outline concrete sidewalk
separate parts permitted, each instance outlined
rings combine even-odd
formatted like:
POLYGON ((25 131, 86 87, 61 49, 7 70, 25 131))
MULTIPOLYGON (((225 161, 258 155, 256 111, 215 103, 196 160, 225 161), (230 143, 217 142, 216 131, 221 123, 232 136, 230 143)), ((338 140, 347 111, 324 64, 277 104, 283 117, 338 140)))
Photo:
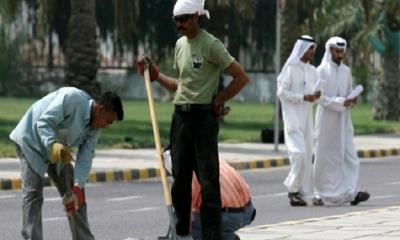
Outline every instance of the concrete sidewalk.
MULTIPOLYGON (((134 179, 142 179, 160 176, 159 169, 159 163, 154 149, 137 149, 131 150, 115 149, 109 150, 98 150, 93 161, 93 167, 89 178, 89 182, 94 182, 127 181, 134 179)), ((279 151, 274 151, 274 144, 251 143, 231 144, 223 143, 219 145, 220 159, 226 160, 237 169, 244 169, 267 168, 271 167, 284 166, 289 164, 285 145, 279 145, 279 151)), ((400 134, 385 134, 381 135, 377 135, 355 136, 355 142, 359 157, 363 158, 400 155, 400 134)), ((13 189, 19 189, 21 185, 19 170, 19 159, 13 158, 0 159, 0 190, 13 189)), ((49 186, 50 182, 47 177, 44 185, 49 186)))
POLYGON ((342 215, 322 217, 322 218, 305 219, 300 221, 286 222, 270 225, 259 226, 251 228, 242 229, 238 233, 241 239, 252 240, 329 240, 348 240, 352 239, 373 240, 396 240, 400 239, 400 206, 392 207, 361 212, 354 212, 342 215))

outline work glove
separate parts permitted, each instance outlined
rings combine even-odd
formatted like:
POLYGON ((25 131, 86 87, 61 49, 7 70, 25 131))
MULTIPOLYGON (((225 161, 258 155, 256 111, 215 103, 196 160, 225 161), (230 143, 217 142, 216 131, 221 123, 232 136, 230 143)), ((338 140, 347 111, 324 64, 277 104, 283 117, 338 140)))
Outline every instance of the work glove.
POLYGON ((73 159, 71 150, 66 146, 57 142, 56 142, 52 144, 50 152, 50 156, 49 159, 51 163, 62 163, 66 164, 70 163, 73 159))
POLYGON ((85 195, 84 193, 79 186, 75 186, 71 189, 71 193, 69 194, 65 194, 63 198, 63 203, 68 216, 74 216, 76 212, 79 208, 81 206, 85 203, 85 195))
POLYGON ((144 55, 141 55, 137 60, 137 68, 140 74, 143 75, 144 73, 146 60, 149 64, 149 67, 150 81, 154 81, 158 78, 159 74, 159 68, 151 62, 150 58, 144 55))

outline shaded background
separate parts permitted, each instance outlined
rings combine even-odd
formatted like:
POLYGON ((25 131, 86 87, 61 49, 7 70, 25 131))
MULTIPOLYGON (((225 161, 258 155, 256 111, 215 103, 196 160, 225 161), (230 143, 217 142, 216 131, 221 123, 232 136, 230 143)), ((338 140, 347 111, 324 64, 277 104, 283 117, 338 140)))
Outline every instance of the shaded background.
MULTIPOLYGON (((125 98, 140 99, 144 98, 143 83, 135 73, 134 62, 138 54, 145 52, 160 65, 162 71, 173 75, 172 66, 175 41, 179 37, 172 19, 173 0, 85 0, 1 0, 0 5, 0 96, 41 96, 63 85, 70 85, 82 88, 95 95, 104 90, 116 90, 125 98)), ((275 39, 277 3, 279 3, 282 11, 282 38, 281 42, 282 64, 290 53, 296 38, 302 34, 309 34, 315 37, 318 43, 317 55, 313 64, 318 65, 323 54, 325 40, 334 35, 343 36, 349 44, 346 62, 352 69, 355 82, 363 85, 365 89, 361 101, 373 104, 375 119, 400 120, 400 66, 399 62, 400 50, 400 2, 396 0, 373 1, 369 0, 354 1, 336 0, 292 0, 288 1, 246 0, 206 0, 206 7, 211 13, 211 20, 204 22, 205 28, 223 41, 231 53, 245 68, 252 78, 251 84, 235 99, 241 101, 271 102, 275 100, 275 74, 274 70, 276 47, 275 39)), ((156 87, 156 98, 167 100, 172 96, 168 92, 156 87)))

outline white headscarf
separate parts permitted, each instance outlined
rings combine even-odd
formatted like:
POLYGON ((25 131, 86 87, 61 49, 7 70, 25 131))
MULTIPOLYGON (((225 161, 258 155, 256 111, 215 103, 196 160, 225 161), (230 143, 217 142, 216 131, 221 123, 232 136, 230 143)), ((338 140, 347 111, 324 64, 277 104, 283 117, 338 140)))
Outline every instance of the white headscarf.
POLYGON ((208 11, 204 9, 205 0, 177 0, 173 10, 173 16, 177 16, 187 14, 193 14, 198 13, 200 17, 203 14, 207 16, 208 19, 210 19, 210 15, 208 11))
POLYGON ((336 36, 335 36, 333 37, 332 37, 326 42, 325 47, 325 52, 322 60, 320 66, 327 63, 332 62, 332 55, 330 51, 331 46, 332 47, 335 48, 344 49, 345 52, 346 50, 347 44, 346 40, 340 37, 336 36))
POLYGON ((308 49, 312 46, 316 46, 315 40, 310 36, 308 35, 302 35, 302 36, 298 38, 289 57, 285 63, 277 79, 278 87, 280 84, 280 80, 281 82, 282 75, 288 66, 300 63, 301 59, 308 49))

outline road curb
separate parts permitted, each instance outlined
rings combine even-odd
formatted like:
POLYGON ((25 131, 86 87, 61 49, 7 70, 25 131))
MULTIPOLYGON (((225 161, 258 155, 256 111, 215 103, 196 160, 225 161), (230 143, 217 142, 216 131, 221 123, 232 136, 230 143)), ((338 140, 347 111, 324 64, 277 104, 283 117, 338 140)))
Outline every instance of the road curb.
MULTIPOLYGON (((142 169, 113 170, 108 171, 96 172, 90 173, 88 183, 104 182, 109 182, 126 181, 137 180, 160 177, 160 170, 157 168, 146 168, 142 169)), ((247 170, 261 168, 268 168, 286 166, 290 164, 290 163, 288 158, 273 158, 269 159, 265 159, 248 161, 243 161, 229 162, 236 170, 247 170)), ((396 156, 400 155, 400 148, 392 148, 390 149, 359 150, 357 153, 359 158, 368 158, 381 157, 396 156)), ((0 179, 0 190, 12 190, 21 189, 22 183, 20 178, 16 178, 14 179, 0 179)), ((44 186, 54 186, 47 176, 44 180, 44 186)))
POLYGON ((392 156, 396 156, 400 155, 400 148, 391 148, 389 149, 383 149, 365 150, 358 150, 358 152, 357 153, 359 158, 366 158, 383 157, 392 156))

